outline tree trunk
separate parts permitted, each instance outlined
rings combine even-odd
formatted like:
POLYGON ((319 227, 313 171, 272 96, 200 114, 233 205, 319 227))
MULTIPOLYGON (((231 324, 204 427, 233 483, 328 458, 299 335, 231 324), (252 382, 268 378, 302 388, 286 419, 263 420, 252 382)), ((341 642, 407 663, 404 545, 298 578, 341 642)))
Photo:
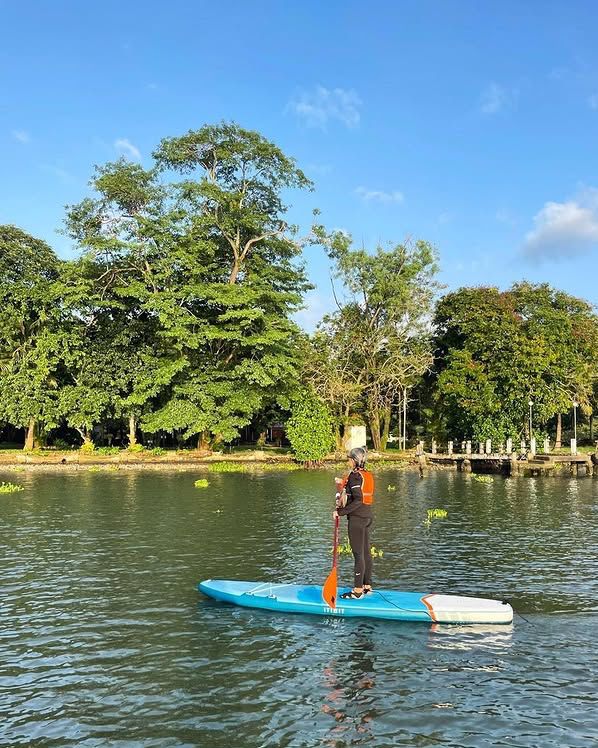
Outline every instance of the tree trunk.
POLYGON ((228 283, 231 285, 235 284, 237 279, 238 273, 240 269, 240 264, 237 262, 235 262, 232 269, 230 274, 228 283))
POLYGON ((34 448, 35 428, 36 422, 34 418, 31 418, 28 425, 26 435, 24 449, 27 450, 31 450, 34 448))
POLYGON ((208 451, 210 447, 209 437, 208 432, 203 431, 199 434, 198 441, 198 450, 203 451, 208 451))
POLYGON ((370 428, 374 450, 380 451, 381 447, 380 420, 379 411, 374 411, 370 416, 370 428))
POLYGON ((137 444, 136 431, 137 423, 136 418, 134 414, 130 414, 129 419, 129 432, 128 436, 129 444, 128 443, 129 448, 133 447, 137 444))
POLYGON ((593 446, 594 438, 594 416, 592 413, 589 417, 589 436, 590 442, 593 446))
POLYGON ((557 416, 556 434, 555 445, 555 450, 561 449, 562 439, 562 415, 559 413, 557 416))

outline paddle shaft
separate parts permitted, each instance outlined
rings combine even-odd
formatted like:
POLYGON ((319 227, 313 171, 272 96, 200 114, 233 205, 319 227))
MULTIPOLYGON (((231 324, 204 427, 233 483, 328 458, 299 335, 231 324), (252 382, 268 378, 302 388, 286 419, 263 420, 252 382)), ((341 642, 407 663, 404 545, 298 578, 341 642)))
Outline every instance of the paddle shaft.
POLYGON ((339 525, 340 519, 338 515, 334 518, 334 525, 333 548, 333 568, 337 568, 338 553, 339 531, 339 525))

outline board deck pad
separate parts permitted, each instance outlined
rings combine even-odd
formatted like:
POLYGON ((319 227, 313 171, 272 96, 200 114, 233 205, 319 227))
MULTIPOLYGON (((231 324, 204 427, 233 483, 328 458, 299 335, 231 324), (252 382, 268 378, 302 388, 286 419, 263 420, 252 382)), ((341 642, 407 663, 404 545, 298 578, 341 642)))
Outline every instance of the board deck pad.
POLYGON ((339 589, 336 608, 328 607, 322 597, 322 587, 317 585, 280 584, 227 580, 208 580, 198 583, 199 591, 213 599, 245 607, 264 609, 273 611, 342 617, 365 617, 382 619, 454 624, 477 623, 507 624, 512 622, 513 610, 508 603, 490 599, 430 593, 407 592, 392 590, 377 590, 357 600, 351 599, 342 600, 339 594, 351 588, 339 589))

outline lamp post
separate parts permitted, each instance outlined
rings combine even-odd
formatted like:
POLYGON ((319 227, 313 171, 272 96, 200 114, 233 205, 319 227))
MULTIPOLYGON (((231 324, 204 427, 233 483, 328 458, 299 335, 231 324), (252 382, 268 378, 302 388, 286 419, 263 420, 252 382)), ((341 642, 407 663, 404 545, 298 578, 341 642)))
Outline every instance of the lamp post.
POLYGON ((528 403, 529 407, 529 436, 531 442, 532 436, 532 417, 533 401, 530 399, 528 403))
POLYGON ((579 404, 575 399, 572 404, 573 406, 573 413, 574 431, 574 435, 575 443, 577 443, 577 426, 576 411, 579 404))

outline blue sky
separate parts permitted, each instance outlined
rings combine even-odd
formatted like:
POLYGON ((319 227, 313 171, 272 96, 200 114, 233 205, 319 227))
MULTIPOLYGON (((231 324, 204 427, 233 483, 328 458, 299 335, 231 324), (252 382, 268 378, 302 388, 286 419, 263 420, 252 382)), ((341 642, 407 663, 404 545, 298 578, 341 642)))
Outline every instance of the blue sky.
MULTIPOLYGON (((442 282, 449 286, 490 284, 505 288, 516 280, 545 281, 598 305, 598 6, 595 2, 505 1, 493 4, 458 0, 366 3, 340 0, 289 2, 134 2, 0 2, 0 204, 0 223, 13 223, 50 242, 63 257, 71 256, 70 242, 58 233, 66 205, 84 197, 93 166, 123 154, 149 165, 151 151, 161 138, 227 118, 261 132, 295 158, 316 184, 315 192, 294 197, 291 218, 307 228, 313 207, 319 207, 326 225, 348 231, 366 248, 411 237, 429 240, 439 249, 442 282)), ((310 275, 316 287, 299 319, 308 329, 332 305, 328 263, 320 249, 306 250, 310 275)))

